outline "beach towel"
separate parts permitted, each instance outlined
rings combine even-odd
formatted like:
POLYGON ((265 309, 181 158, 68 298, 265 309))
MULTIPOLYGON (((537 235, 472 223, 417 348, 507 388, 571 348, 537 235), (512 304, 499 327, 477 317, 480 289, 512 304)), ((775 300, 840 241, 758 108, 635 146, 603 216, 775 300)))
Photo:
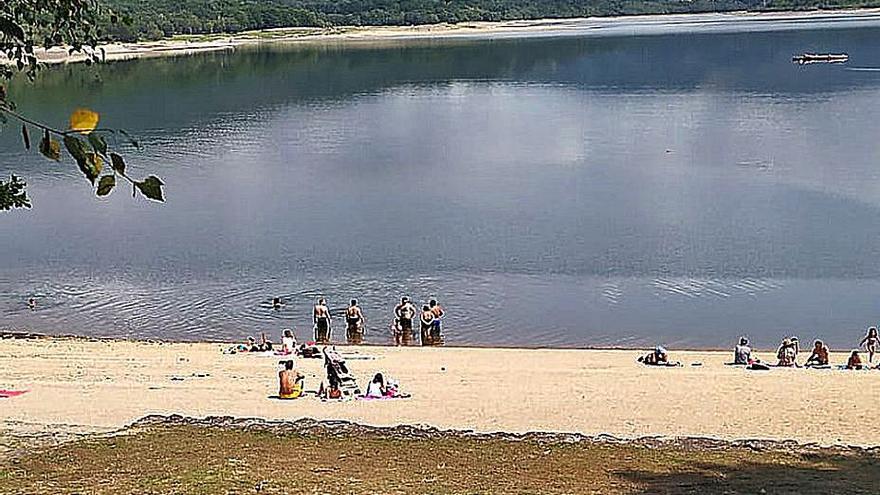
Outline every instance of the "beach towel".
POLYGON ((399 399, 407 399, 411 398, 411 394, 399 394, 394 396, 390 396, 386 395, 381 397, 367 396, 358 396, 357 398, 358 400, 373 401, 392 400, 399 399))
POLYGON ((30 390, 0 390, 0 398, 10 398, 18 396, 28 392, 30 390))

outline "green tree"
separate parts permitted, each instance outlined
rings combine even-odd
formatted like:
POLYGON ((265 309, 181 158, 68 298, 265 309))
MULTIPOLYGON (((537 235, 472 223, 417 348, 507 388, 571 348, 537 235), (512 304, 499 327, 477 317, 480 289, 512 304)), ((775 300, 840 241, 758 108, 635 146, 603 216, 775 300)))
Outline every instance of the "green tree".
MULTIPOLYGON (((103 61, 104 53, 98 46, 102 33, 99 27, 104 15, 116 24, 116 15, 102 9, 96 0, 4 0, 0 5, 0 49, 6 56, 8 62, 0 66, 0 78, 7 81, 20 71, 32 78, 40 67, 35 48, 67 47, 71 53, 83 53, 88 64, 103 61)), ((70 114, 68 126, 63 128, 36 121, 18 110, 8 95, 4 85, 0 84, 0 123, 9 125, 12 120, 21 125, 21 136, 24 147, 29 150, 34 149, 50 160, 63 160, 62 146, 94 188, 97 196, 105 196, 113 190, 119 178, 129 182, 135 192, 155 201, 164 201, 161 180, 153 175, 141 180, 133 180, 127 173, 124 158, 113 149, 120 139, 138 145, 125 131, 98 127, 100 116, 89 109, 79 109, 70 114)), ((0 178, 0 211, 31 206, 23 179, 12 173, 9 179, 0 178)))

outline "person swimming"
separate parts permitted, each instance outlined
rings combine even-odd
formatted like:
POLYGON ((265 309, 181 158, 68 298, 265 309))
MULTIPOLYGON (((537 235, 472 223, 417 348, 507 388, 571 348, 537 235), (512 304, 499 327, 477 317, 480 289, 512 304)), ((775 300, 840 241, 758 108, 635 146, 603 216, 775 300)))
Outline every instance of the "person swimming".
POLYGON ((399 324, 401 333, 404 335, 404 339, 414 337, 413 326, 413 321, 417 312, 415 307, 409 300, 408 296, 403 296, 400 303, 395 307, 394 312, 399 324), (410 334, 407 337, 406 334, 410 334))
POLYGON ((330 342, 331 336, 331 323, 332 319, 325 298, 318 298, 317 304, 314 307, 313 316, 315 328, 315 341, 320 344, 326 344, 330 342))
POLYGON ((281 298, 279 297, 274 297, 272 301, 272 306, 274 310, 279 310, 283 307, 283 302, 281 298))
POLYGON ((811 354, 804 365, 808 367, 817 366, 829 366, 829 357, 830 349, 820 340, 816 340, 814 343, 814 347, 811 354))
POLYGON ((345 315, 347 327, 347 339, 349 343, 360 343, 363 339, 365 324, 365 318, 362 311, 359 307, 357 299, 353 299, 350 301, 350 305, 346 310, 345 315))
POLYGON ((432 332, 435 316, 428 305, 424 305, 420 317, 420 328, 421 344, 424 346, 433 344, 432 332))
POLYGON ((29 309, 31 310, 35 310, 37 305, 36 299, 32 297, 28 299, 27 304, 29 309))
POLYGON ((880 345, 880 337, 878 337, 878 331, 876 327, 870 327, 867 331, 866 336, 860 341, 859 347, 864 346, 869 354, 869 363, 873 363, 873 356, 877 350, 880 345))
POLYGON ((740 337, 739 344, 735 346, 734 353, 734 364, 739 365, 749 365, 752 361, 752 355, 751 357, 752 350, 749 344, 748 338, 744 337, 740 337))

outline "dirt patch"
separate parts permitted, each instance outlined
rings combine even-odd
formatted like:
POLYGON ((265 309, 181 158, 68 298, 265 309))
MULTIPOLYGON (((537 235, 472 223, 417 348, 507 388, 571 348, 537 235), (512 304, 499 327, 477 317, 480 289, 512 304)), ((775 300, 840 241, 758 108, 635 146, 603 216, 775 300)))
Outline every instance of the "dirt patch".
POLYGON ((202 494, 213 493, 494 493, 630 493, 875 493, 880 483, 880 457, 875 450, 823 448, 766 443, 729 443, 703 439, 674 441, 651 438, 629 443, 609 437, 599 438, 555 434, 491 435, 413 427, 375 428, 344 422, 299 421, 290 423, 214 418, 203 420, 150 417, 129 428, 126 435, 80 439, 60 446, 41 448, 0 465, 0 494, 87 493, 93 494, 146 493, 202 494))

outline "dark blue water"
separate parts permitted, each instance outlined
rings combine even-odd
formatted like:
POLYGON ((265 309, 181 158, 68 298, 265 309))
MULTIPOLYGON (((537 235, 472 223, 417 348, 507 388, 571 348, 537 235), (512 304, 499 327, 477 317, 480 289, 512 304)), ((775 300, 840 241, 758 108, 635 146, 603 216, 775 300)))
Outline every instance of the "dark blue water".
POLYGON ((119 189, 108 199, 94 198, 72 162, 56 164, 20 150, 17 127, 0 132, 0 168, 26 176, 35 208, 0 215, 0 328, 145 338, 226 339, 295 325, 301 337, 311 333, 310 306, 320 293, 336 308, 358 296, 369 320, 368 342, 387 343, 391 308, 402 293, 421 301, 435 295, 448 309, 447 340, 450 344, 552 346, 669 344, 708 347, 726 346, 742 332, 768 347, 784 335, 822 336, 835 347, 853 347, 867 326, 880 321, 880 71, 880 20, 873 18, 766 23, 722 21, 725 17, 685 26, 656 25, 574 30, 557 37, 342 46, 333 44, 250 49, 185 57, 113 63, 94 69, 76 65, 45 71, 34 85, 20 83, 11 88, 20 108, 59 125, 74 107, 89 106, 102 113, 102 124, 126 128, 140 139, 144 149, 126 151, 134 175, 158 174, 167 182, 167 204, 150 204, 119 189), (795 66, 790 56, 806 51, 849 52, 848 65, 795 66), (289 301, 281 312, 269 308, 273 295, 289 301), (39 303, 35 312, 25 306, 32 295, 39 303))

